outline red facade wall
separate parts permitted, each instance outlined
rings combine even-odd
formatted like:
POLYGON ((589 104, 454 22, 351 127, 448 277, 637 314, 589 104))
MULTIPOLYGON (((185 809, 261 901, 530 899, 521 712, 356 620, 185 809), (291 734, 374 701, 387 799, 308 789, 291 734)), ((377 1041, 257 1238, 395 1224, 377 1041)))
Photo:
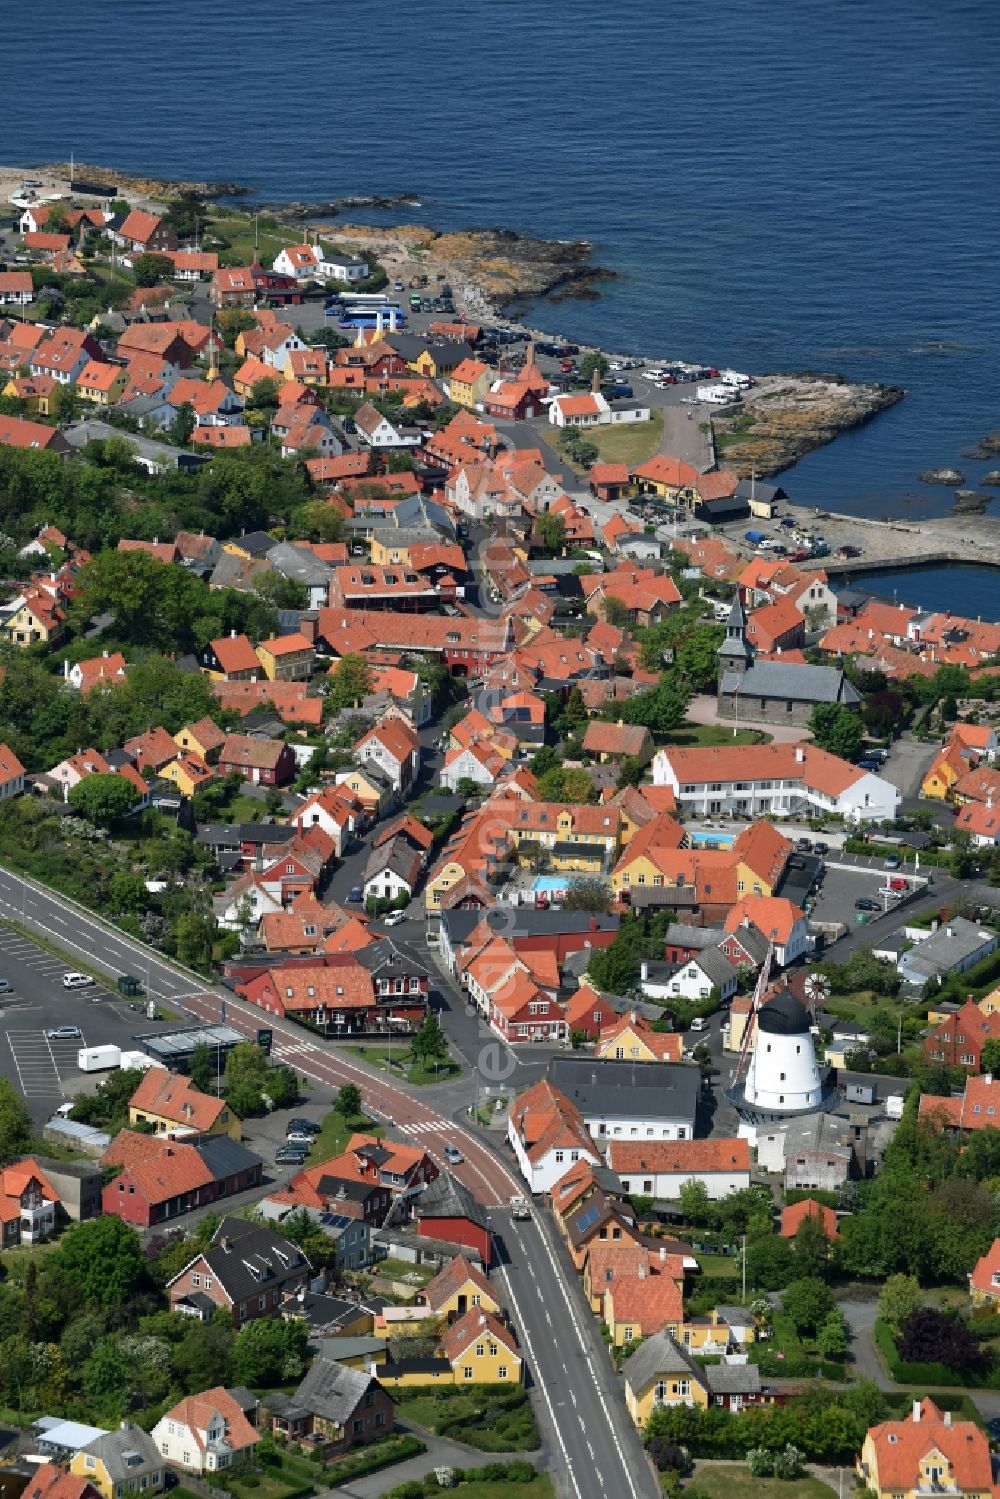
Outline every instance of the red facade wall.
POLYGON ((419 1236, 441 1239, 465 1245, 477 1251, 484 1266, 489 1268, 491 1261, 491 1251, 490 1236, 487 1230, 465 1218, 459 1217, 420 1218, 417 1230, 419 1236))

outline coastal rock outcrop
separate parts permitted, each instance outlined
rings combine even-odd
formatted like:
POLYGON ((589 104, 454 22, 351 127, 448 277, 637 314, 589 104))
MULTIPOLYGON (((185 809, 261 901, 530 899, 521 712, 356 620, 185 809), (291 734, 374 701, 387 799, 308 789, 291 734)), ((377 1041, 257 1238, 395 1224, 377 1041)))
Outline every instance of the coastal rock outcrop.
POLYGON ((980 513, 984 511, 991 502, 991 496, 972 490, 956 490, 954 498, 954 507, 955 511, 980 513))
POLYGON ((943 467, 927 470, 919 476, 921 482, 934 485, 941 485, 952 489, 965 483, 965 475, 953 468, 943 467))
POLYGON ((1000 432, 994 432, 983 437, 980 441, 980 446, 983 451, 988 454, 996 454, 1000 453, 1000 432))
MULTIPOLYGON (((246 186, 238 183, 199 180, 165 179, 150 178, 108 167, 86 164, 77 161, 72 164, 74 178, 111 184, 124 193, 163 200, 177 195, 182 192, 195 192, 208 201, 224 197, 244 197, 249 191, 246 186)), ((68 179, 70 175, 70 163, 47 164, 42 170, 68 179)))
POLYGON ((843 375, 806 373, 794 375, 768 375, 760 378, 756 386, 745 392, 740 408, 734 413, 711 418, 719 465, 733 470, 742 477, 767 477, 783 471, 809 452, 833 440, 840 433, 863 424, 904 398, 905 392, 901 387, 872 383, 851 383, 843 375))
POLYGON ((984 486, 995 487, 1000 487, 1000 470, 993 470, 984 475, 980 481, 984 486))

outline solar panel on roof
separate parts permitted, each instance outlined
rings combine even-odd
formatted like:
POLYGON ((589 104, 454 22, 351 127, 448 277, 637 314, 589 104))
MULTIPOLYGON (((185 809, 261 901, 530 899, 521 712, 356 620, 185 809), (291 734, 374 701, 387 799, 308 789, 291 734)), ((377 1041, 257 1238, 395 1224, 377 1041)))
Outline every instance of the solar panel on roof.
POLYGON ((587 1230, 597 1222, 600 1215, 600 1210, 599 1206, 595 1205, 587 1209, 586 1211, 578 1221, 578 1230, 583 1231, 587 1230))

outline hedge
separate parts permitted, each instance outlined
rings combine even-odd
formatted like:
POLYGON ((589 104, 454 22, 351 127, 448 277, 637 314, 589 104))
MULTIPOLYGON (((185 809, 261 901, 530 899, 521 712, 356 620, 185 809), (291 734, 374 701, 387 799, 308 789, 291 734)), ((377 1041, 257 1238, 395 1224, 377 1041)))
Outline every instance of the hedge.
POLYGON ((907 1362, 900 1359, 889 1327, 879 1318, 874 1324, 874 1339, 891 1378, 897 1383, 902 1384, 935 1386, 972 1387, 988 1389, 1000 1389, 1000 1369, 995 1369, 983 1376, 960 1373, 943 1364, 936 1362, 907 1362))

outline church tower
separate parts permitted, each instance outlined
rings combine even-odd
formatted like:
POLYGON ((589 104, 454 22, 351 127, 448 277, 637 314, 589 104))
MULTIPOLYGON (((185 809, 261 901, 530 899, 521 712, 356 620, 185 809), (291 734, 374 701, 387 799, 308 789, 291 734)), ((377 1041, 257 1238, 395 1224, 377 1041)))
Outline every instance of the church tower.
POLYGON ((743 675, 753 662, 754 650, 746 636, 746 614, 738 594, 734 598, 726 627, 726 636, 719 648, 719 674, 720 688, 725 672, 733 672, 743 675))

